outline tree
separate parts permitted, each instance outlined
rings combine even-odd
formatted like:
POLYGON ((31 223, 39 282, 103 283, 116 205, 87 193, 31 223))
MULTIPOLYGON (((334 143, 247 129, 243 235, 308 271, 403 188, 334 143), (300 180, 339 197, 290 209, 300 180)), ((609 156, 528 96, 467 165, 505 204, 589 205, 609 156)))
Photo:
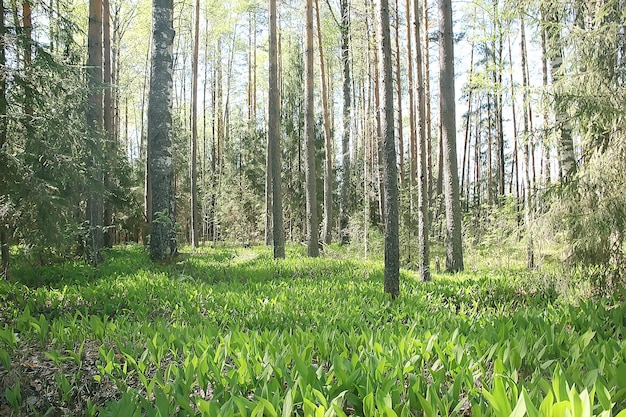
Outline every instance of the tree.
POLYGON ((278 75, 278 48, 276 0, 270 0, 269 5, 270 22, 269 41, 269 81, 268 114, 268 161, 272 171, 271 181, 272 195, 272 221, 274 252, 274 259, 285 258, 283 215, 282 208, 281 165, 280 134, 280 105, 278 75))
MULTIPOLYGON (((0 166, 6 166, 3 147, 4 147, 7 139, 7 124, 5 121, 7 114, 6 87, 6 73, 3 69, 0 73, 0 119, 2 119, 2 123, 0 123, 0 166)), ((1 271, 2 275, 5 279, 9 279, 9 247, 7 226, 2 215, 0 226, 0 248, 2 268, 1 271)), ((3 0, 0 0, 0 68, 5 68, 6 61, 5 46, 4 2, 3 0)), ((5 176, 1 174, 0 184, 2 184, 2 190, 6 189, 5 176)), ((0 204, 5 205, 4 201, 0 200, 0 204)))
POLYGON ((175 255, 177 250, 177 245, 175 235, 175 219, 174 170, 172 154, 172 109, 173 47, 174 34, 173 23, 173 0, 153 0, 153 39, 151 65, 150 87, 148 109, 148 126, 149 158, 148 165, 150 172, 152 202, 150 248, 151 258, 155 260, 167 259, 175 255))
POLYGON ((439 37, 440 71, 439 81, 440 85, 440 120, 442 132, 443 170, 446 216, 446 226, 447 230, 446 241, 446 271, 451 272, 458 272, 464 270, 463 259, 461 221, 461 214, 456 147, 456 130, 454 72, 454 44, 451 0, 439 0, 439 37))
POLYGON ((117 148, 115 130, 112 74, 113 68, 112 64, 111 37, 110 24, 111 20, 110 15, 110 7, 109 0, 102 0, 103 58, 103 66, 102 70, 104 87, 103 96, 103 131, 105 142, 105 151, 108 167, 103 172, 105 184, 105 188, 109 196, 104 202, 103 212, 104 228, 104 245, 107 247, 112 247, 115 239, 115 235, 113 225, 113 214, 114 208, 111 196, 114 182, 116 156, 117 148))
POLYGON ((385 203, 385 245, 384 290, 394 298, 399 295, 399 228, 397 170, 396 150, 394 124, 393 76, 392 67, 392 55, 388 0, 381 0, 378 4, 380 64, 382 76, 382 106, 381 117, 383 169, 383 176, 385 203))
POLYGON ((317 209, 316 186, 315 134, 314 117, 314 80, 313 63, 314 59, 313 38, 313 0, 306 0, 305 21, 305 95, 305 153, 306 169, 305 173, 306 179, 306 208, 307 230, 307 241, 308 255, 312 257, 319 257, 319 241, 318 230, 319 226, 317 209))
POLYGON ((87 218, 89 225, 89 241, 87 245, 88 258, 91 263, 96 264, 102 260, 101 250, 104 245, 104 237, 102 228, 104 214, 102 185, 103 175, 101 157, 101 144, 99 139, 103 129, 103 101, 101 87, 103 80, 102 17, 102 0, 90 0, 89 7, 88 46, 87 76, 90 89, 87 119, 91 131, 92 139, 90 153, 88 160, 89 171, 91 175, 91 184, 87 207, 87 218))
POLYGON ((192 133, 191 140, 190 170, 191 194, 191 210, 191 244, 192 248, 198 248, 199 232, 198 194, 197 177, 197 155, 198 133, 198 66, 199 54, 200 32, 200 0, 196 0, 195 9, 195 28, 192 65, 192 97, 191 120, 192 133))
POLYGON ((351 108, 351 83, 349 49, 349 40, 350 18, 348 4, 348 0, 340 0, 341 14, 341 59, 343 70, 343 108, 342 112, 343 122, 343 129, 341 146, 342 160, 341 182, 340 189, 340 227, 341 243, 346 244, 350 242, 349 223, 348 225, 349 216, 350 164, 350 130, 351 108))
POLYGON ((417 93, 419 131, 418 156, 417 160, 418 184, 418 230, 420 261, 419 267, 420 277, 423 281, 429 281, 430 277, 429 262, 430 264, 429 243, 429 205, 427 163, 426 111, 425 104, 426 100, 425 95, 425 85, 423 71, 421 36, 420 24, 421 16, 419 4, 419 0, 414 0, 414 13, 415 19, 414 23, 416 51, 417 93))
POLYGON ((320 69, 322 92, 321 96, 323 112, 323 116, 325 147, 324 174, 324 219, 322 237, 322 241, 326 244, 330 244, 332 236, 333 214, 332 194, 333 184, 333 169, 332 148, 331 125, 329 110, 327 87, 321 28, 319 4, 318 0, 315 0, 316 20, 320 65, 320 69))

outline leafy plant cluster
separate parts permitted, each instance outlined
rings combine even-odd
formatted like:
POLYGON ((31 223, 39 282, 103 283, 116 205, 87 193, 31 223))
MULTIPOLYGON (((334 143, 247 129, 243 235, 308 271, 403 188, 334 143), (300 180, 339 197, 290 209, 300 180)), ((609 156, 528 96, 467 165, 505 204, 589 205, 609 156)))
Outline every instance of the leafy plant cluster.
POLYGON ((566 303, 552 287, 527 274, 509 277, 479 272, 451 277, 435 275, 433 282, 421 283, 410 271, 402 271, 402 296, 392 303, 381 293, 382 265, 338 258, 306 258, 299 248, 291 248, 286 261, 274 261, 267 249, 218 248, 201 250, 193 256, 180 258, 174 263, 154 266, 140 247, 113 250, 98 269, 77 262, 35 269, 15 268, 20 282, 0 282, 0 391, 0 409, 18 415, 54 415, 178 416, 344 416, 483 415, 488 416, 615 415, 626 406, 626 361, 624 341, 626 308, 620 297, 566 303))

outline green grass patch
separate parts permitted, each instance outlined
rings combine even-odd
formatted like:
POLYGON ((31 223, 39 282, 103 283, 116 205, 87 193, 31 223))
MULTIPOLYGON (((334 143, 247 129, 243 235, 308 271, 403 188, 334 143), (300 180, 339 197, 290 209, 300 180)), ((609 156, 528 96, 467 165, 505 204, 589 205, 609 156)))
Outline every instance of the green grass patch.
POLYGON ((270 248, 203 248, 165 264, 154 265, 140 246, 111 249, 106 262, 95 269, 76 262, 37 268, 21 265, 14 270, 15 282, 0 282, 0 414, 28 415, 201 416, 302 416, 523 415, 615 415, 626 406, 626 348, 624 340, 626 309, 622 296, 592 300, 560 296, 554 281, 519 268, 516 259, 507 264, 494 259, 456 276, 435 274, 433 282, 421 283, 412 271, 402 270, 401 296, 393 302, 382 291, 382 263, 359 260, 353 254, 333 245, 320 260, 307 258, 302 247, 288 247, 287 260, 273 261, 270 248))

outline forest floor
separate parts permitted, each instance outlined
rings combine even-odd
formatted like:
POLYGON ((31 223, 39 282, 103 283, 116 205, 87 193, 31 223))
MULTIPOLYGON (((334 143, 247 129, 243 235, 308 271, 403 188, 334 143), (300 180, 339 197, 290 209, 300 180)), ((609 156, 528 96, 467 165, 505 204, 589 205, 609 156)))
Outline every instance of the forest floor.
POLYGON ((24 262, 14 265, 13 282, 0 282, 0 415, 223 416, 347 416, 480 415, 508 416, 573 415, 626 415, 618 412, 626 407, 626 306, 623 292, 611 297, 593 297, 585 282, 565 279, 545 256, 546 267, 539 271, 525 271, 522 251, 471 252, 466 255, 466 272, 454 275, 435 272, 431 283, 420 282, 413 270, 401 270, 401 296, 392 302, 383 292, 381 260, 365 261, 359 252, 330 246, 319 259, 306 258, 301 247, 289 247, 286 260, 274 261, 269 248, 216 247, 184 253, 172 262, 154 265, 142 246, 127 246, 108 251, 105 262, 96 268, 75 261, 34 268, 24 262))

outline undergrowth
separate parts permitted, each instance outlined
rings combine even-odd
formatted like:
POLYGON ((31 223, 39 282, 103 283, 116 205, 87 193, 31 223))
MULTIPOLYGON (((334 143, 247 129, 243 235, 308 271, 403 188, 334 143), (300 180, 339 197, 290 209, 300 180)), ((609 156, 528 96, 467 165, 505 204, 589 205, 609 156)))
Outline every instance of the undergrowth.
POLYGON ((268 248, 205 248, 182 255, 173 262, 154 265, 140 246, 111 249, 106 262, 95 268, 72 262, 43 267, 15 266, 13 282, 0 282, 0 415, 223 416, 358 416, 467 415, 506 416, 615 415, 626 406, 626 346, 624 340, 626 312, 622 294, 594 299, 562 293, 553 276, 526 272, 511 260, 476 263, 466 273, 453 276, 435 273, 433 282, 423 283, 410 270, 402 270, 401 296, 393 302, 382 293, 382 264, 378 261, 363 261, 337 247, 329 247, 321 259, 307 259, 302 248, 288 247, 287 260, 274 261, 268 248))

